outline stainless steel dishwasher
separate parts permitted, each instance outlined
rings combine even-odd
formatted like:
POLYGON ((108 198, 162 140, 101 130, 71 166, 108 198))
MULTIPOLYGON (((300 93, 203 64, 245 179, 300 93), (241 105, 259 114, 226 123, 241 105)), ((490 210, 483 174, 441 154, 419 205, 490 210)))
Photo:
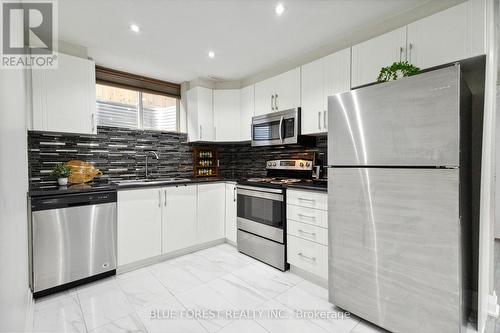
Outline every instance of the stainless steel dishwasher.
POLYGON ((31 237, 31 287, 35 297, 39 297, 107 276, 116 274, 116 244, 117 218, 116 207, 117 195, 115 190, 114 191, 97 192, 37 197, 31 198, 31 220, 30 225, 31 237))

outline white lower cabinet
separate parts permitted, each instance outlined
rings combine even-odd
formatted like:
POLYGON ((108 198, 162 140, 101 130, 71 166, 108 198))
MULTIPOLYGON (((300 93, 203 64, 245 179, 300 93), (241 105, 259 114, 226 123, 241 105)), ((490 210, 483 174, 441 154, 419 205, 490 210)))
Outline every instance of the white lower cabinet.
POLYGON ((124 191, 118 191, 117 214, 117 240, 118 262, 119 266, 156 256, 161 254, 162 250, 162 190, 157 188, 152 189, 143 189, 124 191))
POLYGON ((287 235, 287 259, 288 263, 308 272, 324 279, 328 279, 328 246, 323 245, 290 235, 287 235))
POLYGON ((215 184, 202 184, 198 185, 197 215, 197 227, 198 243, 203 243, 220 239, 225 237, 224 225, 225 209, 225 183, 217 183, 215 184))
POLYGON ((225 238, 233 243, 237 243, 237 203, 236 184, 226 184, 225 195, 226 202, 225 207, 225 238))
POLYGON ((235 184, 215 183, 180 185, 158 188, 154 188, 123 190, 118 191, 117 238, 118 266, 122 266, 164 254, 175 252, 208 242, 227 238, 231 241, 236 242, 236 215, 235 184), (226 226, 226 215, 230 221, 226 226))
POLYGON ((189 247, 195 245, 197 241, 197 185, 180 185, 173 187, 168 187, 163 190, 164 195, 162 217, 162 253, 167 253, 189 247))
POLYGON ((287 192, 288 203, 287 204, 287 262, 292 265, 314 275, 326 280, 328 279, 328 242, 327 199, 327 194, 322 192, 290 189, 287 192))

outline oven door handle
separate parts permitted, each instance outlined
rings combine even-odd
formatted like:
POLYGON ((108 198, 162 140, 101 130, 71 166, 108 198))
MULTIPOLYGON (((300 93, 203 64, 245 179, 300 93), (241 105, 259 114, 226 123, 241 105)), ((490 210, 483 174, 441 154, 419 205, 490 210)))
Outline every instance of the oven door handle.
POLYGON ((267 199, 277 201, 283 202, 283 195, 281 194, 267 192, 248 190, 249 189, 238 188, 237 192, 239 196, 240 195, 259 198, 263 199, 267 199))

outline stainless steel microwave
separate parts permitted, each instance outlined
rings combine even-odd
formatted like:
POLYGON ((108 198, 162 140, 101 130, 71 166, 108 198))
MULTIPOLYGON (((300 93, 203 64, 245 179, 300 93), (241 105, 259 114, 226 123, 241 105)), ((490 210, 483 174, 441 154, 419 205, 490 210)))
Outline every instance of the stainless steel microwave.
POLYGON ((298 143, 300 134, 300 108, 291 109, 253 117, 252 120, 252 146, 268 146, 273 145, 296 144, 298 143))

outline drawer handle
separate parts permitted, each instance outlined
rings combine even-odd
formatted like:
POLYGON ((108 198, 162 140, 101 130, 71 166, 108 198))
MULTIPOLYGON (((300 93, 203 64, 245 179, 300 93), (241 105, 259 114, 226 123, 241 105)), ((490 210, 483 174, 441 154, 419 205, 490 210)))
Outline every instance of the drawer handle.
POLYGON ((301 213, 298 214, 298 215, 303 218, 315 219, 317 217, 309 215, 305 215, 301 213))
POLYGON ((314 232, 308 232, 301 229, 299 229, 298 232, 305 234, 310 235, 314 237, 316 236, 316 233, 314 232))
POLYGON ((315 262, 316 261, 316 257, 311 257, 307 256, 300 252, 299 251, 298 256, 299 256, 305 259, 307 259, 315 262))
POLYGON ((313 199, 303 198, 299 197, 298 200, 301 201, 315 202, 315 200, 313 199))

